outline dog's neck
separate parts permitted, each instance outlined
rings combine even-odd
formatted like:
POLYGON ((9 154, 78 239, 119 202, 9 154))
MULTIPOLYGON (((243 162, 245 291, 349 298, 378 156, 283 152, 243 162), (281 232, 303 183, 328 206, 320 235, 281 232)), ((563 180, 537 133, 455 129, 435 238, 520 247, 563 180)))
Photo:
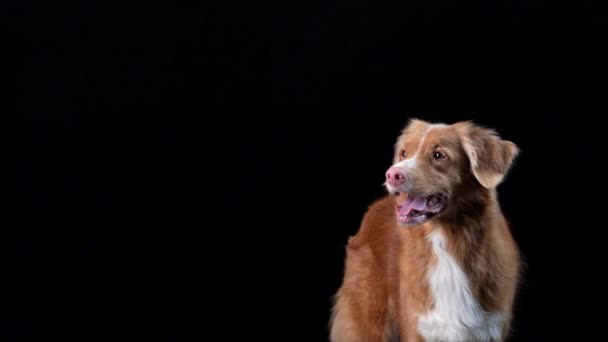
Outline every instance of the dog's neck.
POLYGON ((487 189, 475 184, 465 184, 455 191, 450 201, 448 211, 437 218, 439 224, 447 228, 461 229, 465 227, 472 229, 477 229, 482 228, 483 223, 494 210, 493 206, 496 206, 496 191, 493 189, 487 189), (471 191, 472 188, 476 191, 471 191))
POLYGON ((467 260, 474 257, 474 253, 487 235, 492 216, 500 212, 496 199, 496 191, 493 189, 479 188, 475 189, 478 191, 462 192, 459 197, 455 197, 450 211, 430 222, 434 228, 430 232, 438 230, 444 235, 448 242, 447 245, 451 254, 467 269, 467 260))

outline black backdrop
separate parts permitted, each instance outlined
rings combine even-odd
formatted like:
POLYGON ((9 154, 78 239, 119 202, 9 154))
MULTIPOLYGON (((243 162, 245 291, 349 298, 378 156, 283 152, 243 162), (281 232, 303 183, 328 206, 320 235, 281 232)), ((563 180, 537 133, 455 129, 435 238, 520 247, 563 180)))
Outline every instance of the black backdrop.
POLYGON ((6 178, 7 213, 2 231, 2 340, 60 339, 81 341, 151 338, 170 341, 251 339, 326 341, 331 296, 340 285, 346 237, 355 233, 367 205, 383 194, 383 173, 390 164, 394 139, 410 117, 446 122, 470 119, 495 129, 520 146, 522 153, 506 182, 499 188, 500 198, 526 260, 526 273, 517 304, 513 341, 548 341, 571 337, 588 341, 602 330, 603 316, 594 312, 606 306, 605 250, 602 196, 604 155, 599 119, 604 65, 602 29, 605 17, 586 1, 395 1, 330 1, 224 2, 192 4, 130 2, 4 3, 7 40, 10 124, 4 127, 10 176, 6 178))

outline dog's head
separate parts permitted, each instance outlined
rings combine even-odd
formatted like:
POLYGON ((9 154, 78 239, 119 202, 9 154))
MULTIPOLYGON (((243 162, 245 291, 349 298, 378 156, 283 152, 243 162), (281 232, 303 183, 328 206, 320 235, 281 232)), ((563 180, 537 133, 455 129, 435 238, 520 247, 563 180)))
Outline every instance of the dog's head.
POLYGON ((514 143, 502 139, 492 130, 477 126, 470 122, 461 122, 450 125, 434 124, 419 120, 411 120, 398 139, 395 148, 394 164, 387 170, 385 185, 390 193, 398 195, 402 193, 407 194, 405 200, 397 205, 397 220, 404 225, 417 225, 442 214, 457 201, 453 197, 463 197, 467 194, 483 192, 499 186, 519 151, 514 143))

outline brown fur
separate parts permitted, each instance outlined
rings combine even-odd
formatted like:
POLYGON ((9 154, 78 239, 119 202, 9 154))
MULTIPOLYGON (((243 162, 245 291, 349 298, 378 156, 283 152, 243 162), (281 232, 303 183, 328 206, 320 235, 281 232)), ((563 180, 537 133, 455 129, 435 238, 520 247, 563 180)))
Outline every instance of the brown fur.
POLYGON ((335 342, 382 341, 425 341, 417 330, 418 318, 433 308, 433 301, 427 282, 428 271, 435 265, 435 257, 426 238, 433 230, 441 230, 448 241, 448 251, 458 263, 468 278, 471 291, 483 309, 490 312, 502 312, 506 318, 503 324, 503 339, 508 335, 513 302, 518 280, 520 258, 506 221, 501 212, 494 189, 502 180, 517 153, 516 144, 502 140, 492 131, 466 121, 428 130, 430 123, 414 119, 404 130, 395 147, 395 163, 403 159, 402 152, 421 153, 415 171, 408 175, 409 186, 419 192, 446 191, 449 195, 449 205, 444 212, 417 226, 403 227, 395 219, 395 204, 400 200, 393 196, 387 196, 372 204, 365 215, 358 233, 349 240, 346 250, 345 273, 342 285, 336 295, 331 324, 331 340, 335 342), (439 150, 449 156, 445 161, 425 157, 439 150))

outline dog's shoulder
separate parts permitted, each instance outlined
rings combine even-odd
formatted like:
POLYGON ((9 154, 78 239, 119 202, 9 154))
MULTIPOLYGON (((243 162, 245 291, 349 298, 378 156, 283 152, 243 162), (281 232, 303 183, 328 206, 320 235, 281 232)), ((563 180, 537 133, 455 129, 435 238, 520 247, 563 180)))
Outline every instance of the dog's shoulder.
POLYGON ((372 203, 368 208, 364 216, 361 224, 359 230, 356 235, 351 237, 348 244, 349 249, 355 250, 364 246, 368 246, 374 249, 380 249, 394 235, 396 222, 394 213, 395 207, 395 198, 390 196, 385 196, 372 203))

